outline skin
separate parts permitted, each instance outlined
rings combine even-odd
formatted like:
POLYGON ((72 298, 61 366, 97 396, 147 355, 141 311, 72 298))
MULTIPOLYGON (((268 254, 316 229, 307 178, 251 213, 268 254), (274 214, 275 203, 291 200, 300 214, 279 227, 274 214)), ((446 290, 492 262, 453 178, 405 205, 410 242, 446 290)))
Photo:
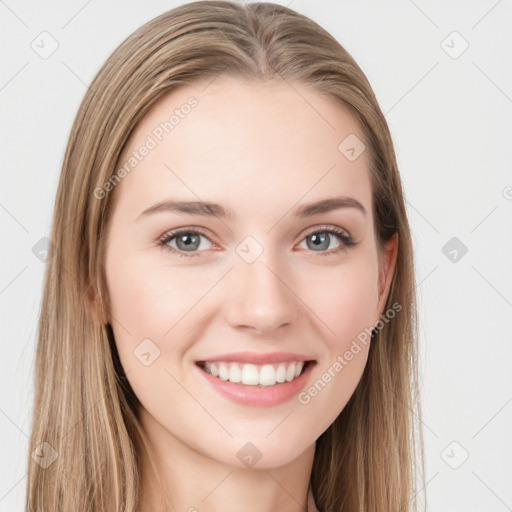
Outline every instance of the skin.
MULTIPOLYGON (((364 140, 357 122, 347 109, 302 85, 277 82, 270 84, 250 83, 223 76, 210 83, 182 87, 161 98, 139 122, 119 160, 123 164, 153 130, 193 95, 199 103, 117 186, 115 207, 109 228, 105 266, 111 307, 108 319, 112 324, 120 358, 133 390, 141 402, 140 419, 155 449, 170 510, 272 512, 305 510, 316 440, 343 410, 360 379, 367 360, 368 344, 305 406, 295 398, 277 406, 263 408, 235 404, 214 391, 199 374, 194 362, 217 354, 244 350, 262 353, 290 350, 317 360, 306 389, 342 355, 361 332, 375 324, 384 310, 396 259, 397 241, 394 237, 379 254, 376 247, 367 150, 351 162, 337 148, 350 133, 364 140), (170 198, 177 200, 212 201, 232 210, 234 217, 225 219, 165 211, 138 218, 145 209, 170 198), (201 227, 207 232, 194 256, 179 257, 158 246, 158 239, 175 228, 201 227), (300 205, 339 195, 355 198, 366 208, 366 215, 355 208, 343 208, 301 219, 292 213, 300 205), (349 232, 358 244, 348 248, 333 234, 327 248, 314 249, 310 236, 334 225, 349 232), (253 263, 248 263, 234 251, 247 236, 252 236, 264 251, 253 263), (161 353, 148 367, 132 353, 148 337, 161 353), (246 467, 236 454, 250 440, 263 455, 253 468, 246 467)), ((141 511, 166 510, 156 480, 145 457, 143 462, 141 511)), ((177 249, 177 237, 167 244, 177 249)))

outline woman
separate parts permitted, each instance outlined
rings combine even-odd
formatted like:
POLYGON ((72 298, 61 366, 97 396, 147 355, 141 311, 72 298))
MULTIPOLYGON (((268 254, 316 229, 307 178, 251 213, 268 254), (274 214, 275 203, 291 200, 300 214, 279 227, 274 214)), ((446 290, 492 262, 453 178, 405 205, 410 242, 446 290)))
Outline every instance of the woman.
POLYGON ((26 510, 128 511, 209 510, 407 511, 414 505, 418 439, 421 454, 421 431, 414 432, 414 415, 420 415, 417 396, 416 321, 412 248, 401 185, 389 129, 366 77, 348 53, 316 23, 287 8, 268 3, 242 5, 220 1, 192 2, 165 13, 136 30, 109 57, 86 93, 70 134, 56 200, 52 233, 53 249, 46 271, 36 361, 34 416, 31 438, 26 510))

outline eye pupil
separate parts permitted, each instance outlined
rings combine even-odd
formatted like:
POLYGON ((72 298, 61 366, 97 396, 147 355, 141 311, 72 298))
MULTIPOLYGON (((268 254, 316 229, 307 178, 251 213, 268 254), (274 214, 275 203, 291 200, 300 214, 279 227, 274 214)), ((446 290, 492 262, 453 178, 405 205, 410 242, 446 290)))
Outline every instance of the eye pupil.
POLYGON ((178 237, 176 241, 178 248, 186 251, 195 250, 198 248, 200 240, 198 235, 183 234, 178 237), (184 247, 180 247, 180 243, 182 240, 185 245, 184 247))
MULTIPOLYGON (((323 249, 328 248, 329 244, 329 235, 323 234, 314 234, 309 237, 314 245, 308 248, 317 248, 321 247, 323 249)), ((309 242, 308 245, 309 247, 309 242)))

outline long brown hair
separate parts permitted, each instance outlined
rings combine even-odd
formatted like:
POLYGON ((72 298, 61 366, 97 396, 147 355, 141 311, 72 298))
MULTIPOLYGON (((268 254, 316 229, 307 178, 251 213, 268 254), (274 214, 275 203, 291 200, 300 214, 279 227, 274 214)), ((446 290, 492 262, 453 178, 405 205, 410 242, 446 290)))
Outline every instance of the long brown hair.
POLYGON ((135 512, 138 506, 141 450, 149 450, 149 443, 137 418, 138 402, 120 365, 110 324, 102 320, 95 303, 110 308, 104 272, 105 240, 114 193, 97 200, 96 191, 112 178, 122 149, 137 123, 158 99, 182 84, 193 84, 222 73, 258 82, 280 79, 306 85, 348 107, 361 126, 369 153, 376 237, 379 247, 396 232, 399 239, 397 262, 386 306, 401 304, 401 311, 379 331, 371 344, 367 364, 352 398, 331 426, 318 438, 311 477, 312 490, 319 509, 324 512, 405 512, 414 508, 418 473, 424 481, 422 438, 417 369, 417 333, 412 246, 401 183, 389 129, 367 78, 351 56, 334 38, 313 21, 288 8, 270 3, 237 4, 225 1, 198 1, 172 9, 140 27, 113 52, 94 78, 80 106, 69 137, 56 198, 38 330, 32 431, 30 438, 26 511, 135 512))

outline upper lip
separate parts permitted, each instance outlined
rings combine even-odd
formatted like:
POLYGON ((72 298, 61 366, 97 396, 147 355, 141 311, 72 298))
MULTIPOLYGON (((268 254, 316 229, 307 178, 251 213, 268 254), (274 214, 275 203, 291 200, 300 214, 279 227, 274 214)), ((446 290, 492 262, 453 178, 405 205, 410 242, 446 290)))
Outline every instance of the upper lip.
POLYGON ((287 352, 257 353, 255 352, 237 352, 235 353, 228 353, 202 359, 197 361, 198 363, 209 362, 234 362, 258 364, 269 364, 290 361, 312 361, 313 358, 303 355, 295 353, 287 352))

